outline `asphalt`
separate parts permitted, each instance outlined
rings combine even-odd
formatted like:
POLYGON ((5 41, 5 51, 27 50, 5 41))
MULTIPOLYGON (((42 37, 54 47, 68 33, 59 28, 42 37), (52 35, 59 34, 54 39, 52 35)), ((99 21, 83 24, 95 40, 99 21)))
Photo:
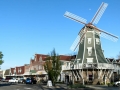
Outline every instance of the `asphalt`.
POLYGON ((106 85, 86 85, 86 88, 70 88, 65 84, 56 84, 56 87, 53 86, 49 87, 45 84, 40 84, 40 86, 41 86, 43 90, 120 90, 120 87, 109 86, 109 87, 106 85))
POLYGON ((0 90, 120 90, 120 87, 116 87, 110 86, 110 87, 103 85, 86 85, 87 88, 81 88, 73 89, 75 88, 70 88, 65 84, 56 84, 55 88, 54 86, 52 86, 48 87, 47 84, 12 84, 4 82, 5 83, 0 83, 0 90))

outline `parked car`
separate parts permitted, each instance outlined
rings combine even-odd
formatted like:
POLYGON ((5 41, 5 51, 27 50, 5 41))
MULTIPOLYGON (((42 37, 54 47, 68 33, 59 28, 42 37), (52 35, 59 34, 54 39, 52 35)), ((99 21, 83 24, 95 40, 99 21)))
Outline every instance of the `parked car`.
POLYGON ((0 77, 0 81, 4 78, 0 77))
POLYGON ((120 81, 116 81, 115 83, 114 81, 114 86, 120 86, 120 81))
POLYGON ((1 82, 5 82, 5 81, 4 77, 1 81, 1 82))
POLYGON ((18 79, 14 78, 12 79, 11 79, 7 82, 14 83, 18 83, 18 79))
POLYGON ((37 82, 35 78, 27 78, 25 83, 28 84, 36 84, 36 82, 37 82))
POLYGON ((18 80, 18 83, 25 83, 25 79, 21 78, 22 79, 18 80))
POLYGON ((3 82, 7 82, 12 78, 5 78, 4 80, 4 78, 0 81, 3 82))

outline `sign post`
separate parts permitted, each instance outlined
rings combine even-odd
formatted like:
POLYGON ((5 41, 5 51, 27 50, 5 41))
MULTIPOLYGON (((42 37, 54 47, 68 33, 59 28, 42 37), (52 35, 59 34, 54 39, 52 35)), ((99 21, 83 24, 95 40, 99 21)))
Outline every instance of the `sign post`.
POLYGON ((48 86, 52 86, 52 84, 51 80, 48 80, 47 85, 48 86))

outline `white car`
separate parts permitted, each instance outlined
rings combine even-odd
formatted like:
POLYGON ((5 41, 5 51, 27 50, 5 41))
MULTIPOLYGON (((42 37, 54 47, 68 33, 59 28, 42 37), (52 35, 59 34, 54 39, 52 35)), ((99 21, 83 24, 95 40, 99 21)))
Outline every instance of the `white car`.
POLYGON ((12 79, 11 79, 7 82, 14 83, 18 83, 18 79, 14 78, 12 79))
POLYGON ((120 81, 116 81, 115 83, 114 81, 114 86, 120 86, 120 81))

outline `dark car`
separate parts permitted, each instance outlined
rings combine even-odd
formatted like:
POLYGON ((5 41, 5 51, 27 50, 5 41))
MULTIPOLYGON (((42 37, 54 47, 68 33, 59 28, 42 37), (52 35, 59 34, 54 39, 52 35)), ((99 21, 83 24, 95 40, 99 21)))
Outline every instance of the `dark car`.
POLYGON ((0 77, 0 81, 4 78, 0 77))
POLYGON ((21 78, 22 79, 18 80, 18 83, 25 83, 27 81, 25 79, 21 78))
POLYGON ((35 78, 27 78, 25 83, 28 84, 36 84, 36 82, 37 82, 35 78))
POLYGON ((1 81, 1 82, 5 82, 5 81, 4 77, 1 81))
POLYGON ((4 80, 4 78, 0 81, 3 82, 7 82, 11 79, 13 78, 5 78, 4 80))

